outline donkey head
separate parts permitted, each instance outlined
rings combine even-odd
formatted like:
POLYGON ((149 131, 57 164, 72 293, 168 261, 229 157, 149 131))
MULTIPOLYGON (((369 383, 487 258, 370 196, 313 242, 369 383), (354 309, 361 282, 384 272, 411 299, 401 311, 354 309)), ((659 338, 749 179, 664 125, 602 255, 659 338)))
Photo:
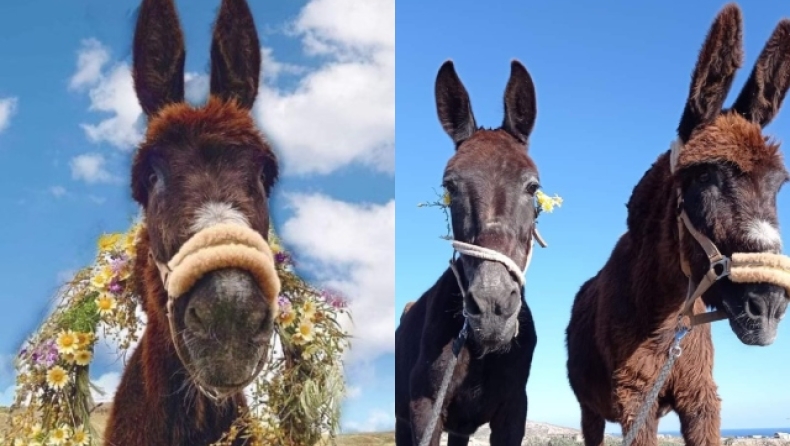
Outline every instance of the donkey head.
MULTIPOLYGON (((782 246, 777 219, 776 198, 782 185, 789 179, 777 143, 762 134, 762 130, 776 115, 790 84, 790 20, 782 20, 771 35, 743 89, 731 108, 723 109, 724 101, 743 58, 741 13, 737 6, 729 4, 718 14, 706 38, 693 74, 690 91, 678 129, 679 138, 673 151, 674 181, 681 194, 682 205, 694 227, 714 242, 723 255, 731 256, 735 252, 781 252, 782 246)), ((702 296, 707 305, 725 310, 732 329, 743 343, 749 345, 769 345, 775 338, 778 324, 785 313, 788 304, 786 290, 771 284, 737 284, 725 278, 720 280, 702 296)), ((707 270, 709 263, 702 249, 686 231, 682 244, 692 272, 692 280, 698 281, 707 270)))
MULTIPOLYGON (((159 262, 168 262, 191 236, 202 229, 221 223, 243 225, 268 238, 269 222, 268 197, 279 173, 276 158, 249 115, 258 90, 261 59, 257 34, 251 13, 245 0, 223 0, 215 23, 211 48, 210 97, 203 107, 193 107, 184 102, 184 42, 173 0, 144 0, 140 9, 134 38, 133 73, 136 94, 148 120, 147 133, 136 154, 132 170, 132 194, 144 211, 151 256, 159 262)), ((275 308, 248 271, 224 267, 207 273, 174 303, 171 316, 174 320, 175 333, 170 332, 186 368, 198 384, 224 395, 232 393, 253 377, 265 356, 273 329, 275 308)), ((166 292, 162 291, 145 302, 149 318, 165 319, 166 292)))
MULTIPOLYGON (((532 233, 536 216, 534 196, 539 187, 539 177, 536 165, 528 155, 528 141, 536 116, 535 90, 531 77, 525 67, 517 61, 511 62, 511 72, 504 96, 505 117, 501 127, 493 130, 477 128, 468 93, 456 73, 452 61, 446 61, 438 72, 435 88, 438 116, 443 127, 455 144, 456 151, 444 170, 443 185, 449 195, 453 233, 456 240, 494 250, 507 256, 523 269, 531 252, 532 233)), ((462 255, 460 261, 461 286, 466 288, 464 306, 471 329, 471 337, 485 352, 506 349, 518 331, 518 316, 523 301, 522 288, 516 278, 500 263, 462 255)))

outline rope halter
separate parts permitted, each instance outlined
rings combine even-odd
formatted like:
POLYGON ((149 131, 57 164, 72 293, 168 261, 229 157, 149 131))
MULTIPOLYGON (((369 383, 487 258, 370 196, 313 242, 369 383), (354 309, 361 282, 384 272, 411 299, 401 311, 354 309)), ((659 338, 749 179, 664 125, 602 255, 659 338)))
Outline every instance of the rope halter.
MULTIPOLYGON (((688 316, 691 327, 728 318, 724 311, 720 310, 693 315, 693 304, 717 281, 725 277, 736 283, 768 283, 783 287, 790 297, 790 257, 769 252, 749 253, 733 253, 730 257, 723 255, 712 241, 693 226, 685 210, 681 190, 677 188, 677 219, 680 261, 681 269, 689 280, 687 295, 680 317, 688 316), (688 231, 703 249, 709 261, 708 270, 694 289, 690 263, 685 256, 682 243, 684 230, 688 231)), ((674 174, 682 143, 677 140, 672 143, 670 157, 670 170, 674 174)))
MULTIPOLYGON (((224 268, 238 268, 249 272, 262 291, 265 298, 273 308, 273 315, 277 313, 277 299, 281 285, 275 267, 274 257, 268 244, 259 233, 246 226, 229 223, 220 223, 199 231, 186 241, 168 263, 159 262, 150 250, 149 254, 159 271, 161 280, 168 296, 166 308, 171 337, 177 354, 182 363, 192 377, 198 389, 213 401, 220 400, 221 394, 215 390, 206 388, 200 384, 194 369, 184 353, 182 344, 179 339, 173 310, 176 300, 192 288, 199 279, 209 272, 224 268)), ((262 357, 255 371, 241 387, 250 384, 261 371, 266 359, 262 357)))
POLYGON ((518 282, 522 289, 525 284, 525 275, 530 264, 533 252, 534 241, 536 240, 544 249, 547 245, 538 232, 536 226, 533 226, 532 232, 533 236, 530 242, 530 248, 528 252, 525 266, 523 270, 508 256, 498 251, 480 246, 455 240, 451 240, 454 251, 449 263, 450 267, 453 272, 462 295, 464 308, 463 313, 465 320, 461 335, 465 337, 467 325, 466 318, 467 318, 466 303, 465 299, 466 295, 466 291, 463 286, 460 275, 456 265, 456 254, 460 254, 485 260, 493 261, 501 263, 511 274, 518 282))

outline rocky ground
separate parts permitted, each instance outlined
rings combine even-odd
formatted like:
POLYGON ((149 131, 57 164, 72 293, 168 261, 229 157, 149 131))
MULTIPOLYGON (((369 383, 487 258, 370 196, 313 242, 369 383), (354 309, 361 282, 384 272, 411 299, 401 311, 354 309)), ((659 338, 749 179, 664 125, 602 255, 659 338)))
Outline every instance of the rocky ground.
MULTIPOLYGON (((543 423, 528 421, 524 440, 521 446, 562 446, 583 445, 583 439, 579 430, 543 423)), ((790 439, 781 440, 777 439, 722 439, 722 445, 741 446, 790 446, 790 439)), ((469 446, 489 446, 488 438, 490 430, 487 425, 480 428, 474 436, 470 439, 469 446)), ((659 446, 672 446, 685 444, 681 438, 663 437, 659 439, 659 446)), ((606 436, 606 446, 613 446, 621 444, 622 439, 614 436, 606 436)), ((447 446, 447 437, 445 433, 442 439, 442 446, 447 446)))

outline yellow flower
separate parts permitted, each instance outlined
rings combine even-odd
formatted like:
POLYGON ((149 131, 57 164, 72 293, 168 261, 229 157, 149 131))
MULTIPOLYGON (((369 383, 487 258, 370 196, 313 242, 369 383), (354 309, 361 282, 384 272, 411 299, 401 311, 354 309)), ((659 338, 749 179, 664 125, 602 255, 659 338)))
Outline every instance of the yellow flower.
POLYGON ((314 326, 311 322, 307 320, 303 320, 299 325, 297 329, 297 333, 304 342, 309 342, 313 340, 314 330, 314 326))
POLYGON ((76 333, 77 341, 77 347, 79 348, 83 348, 89 345, 90 343, 93 339, 93 334, 88 332, 78 332, 76 333))
POLYGON ((61 333, 56 339, 56 343, 59 353, 63 354, 67 354, 72 353, 77 349, 77 345, 78 339, 76 335, 71 330, 66 330, 61 333))
POLYGON ((93 287, 98 290, 103 291, 111 281, 113 274, 112 270, 109 265, 105 265, 100 269, 92 276, 90 280, 93 287))
POLYGON ((40 423, 36 423, 36 424, 32 426, 30 432, 30 436, 34 438, 39 436, 42 433, 43 429, 41 424, 40 423))
POLYGON ((443 193, 442 201, 445 206, 449 206, 451 203, 451 197, 448 191, 445 190, 444 195, 443 193))
POLYGON ((73 432, 71 439, 71 443, 75 446, 87 446, 90 441, 90 437, 88 433, 84 429, 84 427, 80 427, 73 432))
POLYGON ((74 355, 74 361, 77 365, 84 366, 88 365, 92 358, 92 352, 85 350, 78 350, 74 355))
POLYGON ((117 234, 104 234, 99 238, 98 243, 98 247, 100 251, 107 251, 113 249, 115 246, 121 240, 121 235, 116 233, 117 234))
POLYGON ((67 353, 61 355, 64 361, 65 361, 68 363, 74 363, 75 359, 75 357, 74 353, 67 353))
POLYGON ((60 445, 65 444, 69 437, 69 429, 65 424, 60 427, 55 429, 50 433, 49 438, 48 445, 60 445))
POLYGON ((560 207, 563 201, 562 198, 556 195, 556 193, 554 197, 550 197, 540 190, 535 194, 538 204, 542 211, 550 213, 552 212, 555 206, 560 207))
POLYGON ((48 371, 47 370, 46 380, 48 385, 54 389, 59 390, 63 388, 68 381, 69 378, 66 371, 62 367, 58 366, 55 366, 48 371))
POLYGON ((103 315, 112 313, 115 309, 117 305, 116 300, 111 296, 107 294, 103 294, 96 299, 97 308, 98 307, 99 314, 103 315))
POLYGON ((316 307, 314 302, 310 301, 306 301, 303 306, 302 309, 302 313, 304 317, 304 318, 309 319, 307 320, 313 319, 314 316, 316 311, 316 307))
POLYGON ((296 317, 294 312, 295 311, 291 310, 286 312, 281 312, 278 316, 279 321, 282 326, 290 326, 294 322, 296 317))

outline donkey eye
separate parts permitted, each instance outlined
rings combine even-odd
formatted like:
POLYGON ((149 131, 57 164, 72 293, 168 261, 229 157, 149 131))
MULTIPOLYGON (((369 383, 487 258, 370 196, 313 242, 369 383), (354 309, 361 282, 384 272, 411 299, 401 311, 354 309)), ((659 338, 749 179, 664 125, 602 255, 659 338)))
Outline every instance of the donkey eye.
POLYGON ((704 184, 709 182, 710 180, 710 173, 708 172, 704 172, 700 173, 697 179, 699 183, 700 183, 704 184))
POLYGON ((533 183, 535 182, 531 183, 527 186, 526 190, 528 194, 533 195, 537 192, 540 187, 540 184, 538 183, 533 183))
POLYGON ((159 179, 157 173, 153 172, 149 174, 148 179, 148 187, 152 187, 156 185, 159 179))

